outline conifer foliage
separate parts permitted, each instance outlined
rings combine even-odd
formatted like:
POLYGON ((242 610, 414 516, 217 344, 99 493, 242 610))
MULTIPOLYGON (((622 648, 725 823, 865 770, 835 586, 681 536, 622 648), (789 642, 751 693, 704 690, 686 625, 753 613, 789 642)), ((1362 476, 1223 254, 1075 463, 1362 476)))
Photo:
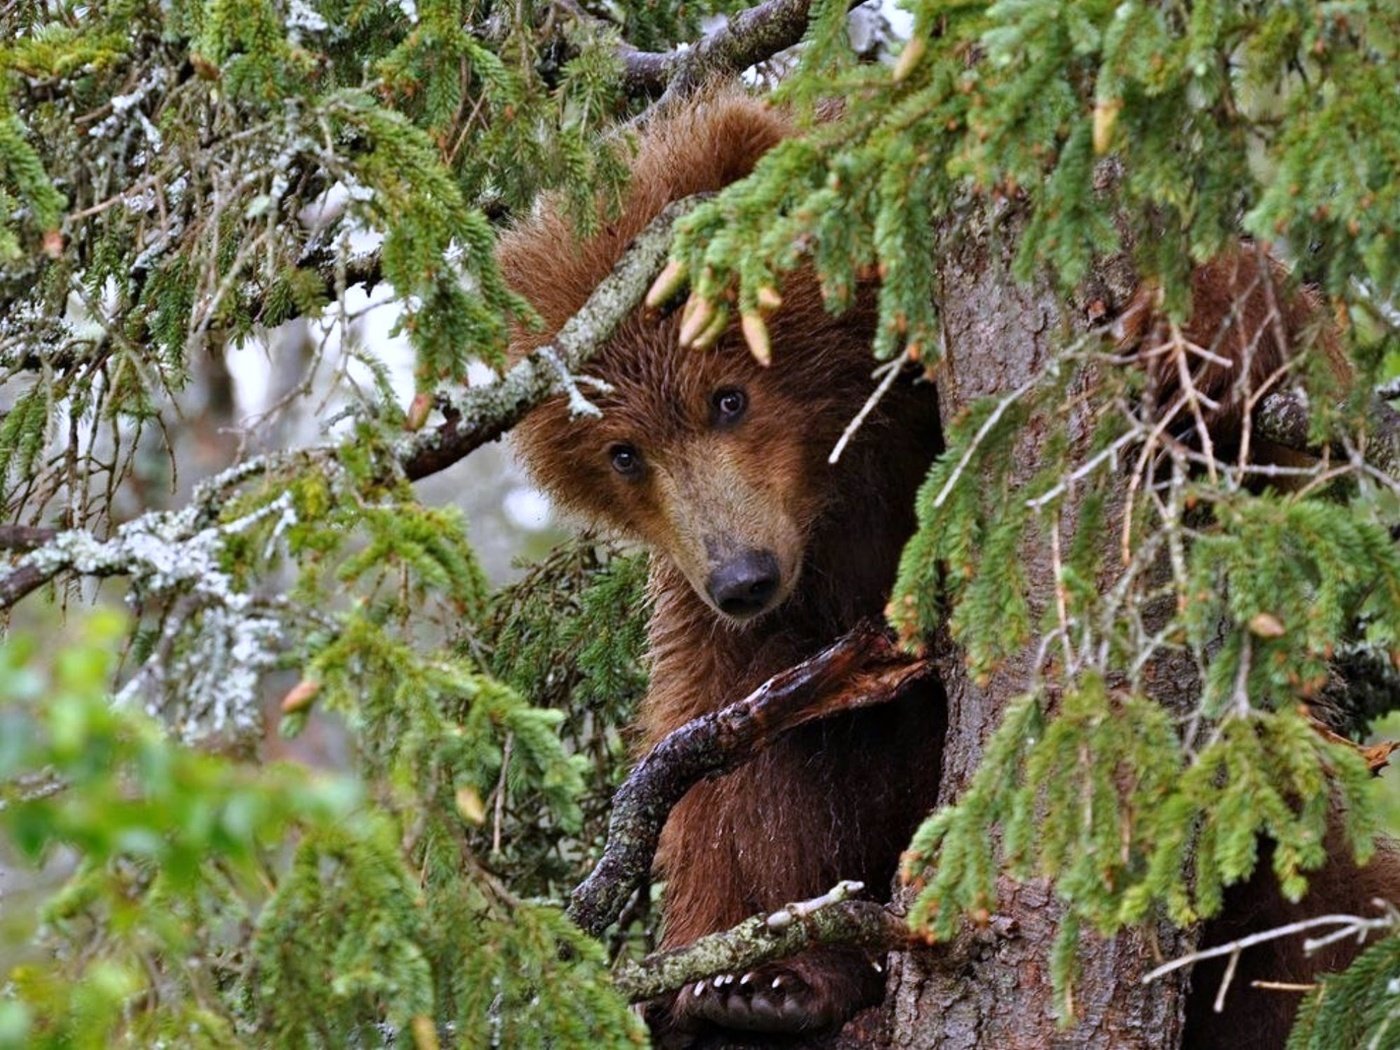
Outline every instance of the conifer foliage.
MULTIPOLYGON (((606 947, 570 924, 560 903, 602 848, 610 796, 626 770, 631 707, 644 687, 645 561, 589 539, 560 550, 493 594, 457 514, 419 501, 408 463, 456 424, 472 362, 502 368, 508 327, 535 321, 495 268, 495 230, 552 192, 585 236, 621 201, 633 123, 662 88, 627 63, 701 37, 701 22, 738 4, 479 3, 449 0, 21 0, 0 6, 0 491, 11 563, 0 580, 0 609, 87 597, 96 578, 130 606, 130 619, 69 614, 74 643, 45 654, 20 636, 0 648, 0 855, 58 884, 21 928, 0 1004, 0 1046, 621 1046, 645 1044, 643 1027, 611 984, 610 963, 649 947, 646 894, 606 947), (143 503, 186 391, 203 368, 296 318, 318 323, 340 346, 319 443, 244 455, 168 510, 143 503), (275 670, 300 676, 282 703, 282 732, 296 734, 313 708, 343 717, 354 743, 352 767, 335 775, 245 761, 262 734, 260 693, 275 670), (387 362, 353 340, 353 290, 388 285, 413 354, 414 396, 396 399, 387 362)), ((1181 392, 1164 407, 1106 330, 1066 333, 1053 360, 947 422, 947 448, 924 485, 889 615, 911 649, 947 629, 978 681, 1022 659, 1030 688, 1006 709, 965 792, 921 827, 904 862, 914 928, 940 939, 994 910, 999 877, 1046 879, 1066 915, 1049 959, 1067 1025, 1086 932, 1208 917, 1259 861, 1261 833, 1284 891, 1296 898, 1321 860, 1329 809, 1346 813, 1346 847, 1366 857, 1377 829, 1373 781, 1363 759, 1298 708, 1327 694, 1339 653, 1391 656, 1400 646, 1400 557, 1393 541, 1399 483, 1378 461, 1373 387, 1396 368, 1400 225, 1400 15, 1389 1, 908 0, 913 30, 892 55, 852 47, 847 4, 820 0, 775 91, 805 129, 680 222, 672 256, 698 298, 727 302, 755 346, 785 273, 810 267, 834 311, 878 278, 880 319, 871 361, 908 357, 937 379, 945 345, 937 264, 974 233, 1006 254, 1017 276, 1077 302, 1112 263, 1159 291, 1170 335, 1145 353, 1180 365, 1181 392), (1220 406, 1191 386, 1191 367, 1212 355, 1180 334, 1192 267, 1228 251, 1268 249, 1319 290, 1321 323, 1273 389, 1305 403, 1317 465, 1260 469, 1248 456, 1252 399, 1242 440, 1217 449, 1201 424, 1220 406), (1168 674, 1194 683, 1189 707, 1164 703, 1156 687, 1168 674), (1053 601, 1034 601, 1028 551, 1050 568, 1053 601), (1016 455, 1028 429, 1047 436, 1035 463, 1016 455)), ((1308 996, 1294 1045, 1392 1045, 1397 939, 1390 934, 1308 996)), ((328 335, 306 365, 302 395, 327 354, 328 335)))
MULTIPOLYGON (((1395 57, 1400 22, 1388 4, 997 2, 911 3, 916 29, 891 67, 844 62, 840 4, 816 11, 801 69, 778 92, 801 108, 833 94, 848 101, 840 117, 769 153, 755 174, 683 220, 677 249, 703 298, 735 293, 745 312, 790 269, 812 264, 834 309, 848 302, 863 274, 879 272, 882 317, 876 357, 905 353, 939 376, 938 255, 976 234, 1011 253, 1015 275, 1075 294, 1101 263, 1125 255, 1180 320, 1193 269, 1250 236, 1281 251, 1324 291, 1353 372, 1342 383, 1319 330, 1275 388, 1306 387, 1314 439, 1334 446, 1339 463, 1257 474, 1240 448, 1213 449, 1199 422, 1220 407, 1184 379, 1177 401, 1155 407, 1112 349, 1111 330, 1066 339, 1052 363, 951 421, 949 447, 919 497, 920 529, 906 549, 890 617, 911 645, 948 623, 974 674, 984 681, 1015 653, 1032 652, 1033 689, 1008 709, 965 795, 919 829, 904 871, 918 891, 910 922, 940 939, 995 909, 998 874, 1046 877, 1069 908, 1051 962, 1067 1024, 1081 926, 1106 934, 1162 915, 1181 925, 1219 911, 1222 890, 1254 870, 1259 832, 1276 841, 1271 864, 1293 899, 1322 860, 1327 811, 1335 797, 1358 858, 1371 852, 1375 808, 1367 769, 1355 753, 1318 735, 1296 708, 1323 692, 1332 655, 1351 646, 1379 650, 1389 663, 1400 622, 1400 561, 1379 507, 1394 499, 1396 479, 1365 464, 1370 391, 1396 349, 1395 148, 1400 142, 1393 79, 1377 72, 1395 57), (1172 712, 1153 700, 1153 681, 1167 665, 1200 681, 1195 710, 1172 712), (1027 550, 1052 561, 1055 600, 1037 612, 1028 603, 1027 550), (1026 427, 1049 431, 1041 460, 1028 467, 1014 453, 1026 427)), ((1172 337, 1144 351, 1192 373, 1213 351, 1172 337)), ((1343 985, 1350 995, 1385 997, 1376 951, 1368 985, 1359 973, 1343 985)))

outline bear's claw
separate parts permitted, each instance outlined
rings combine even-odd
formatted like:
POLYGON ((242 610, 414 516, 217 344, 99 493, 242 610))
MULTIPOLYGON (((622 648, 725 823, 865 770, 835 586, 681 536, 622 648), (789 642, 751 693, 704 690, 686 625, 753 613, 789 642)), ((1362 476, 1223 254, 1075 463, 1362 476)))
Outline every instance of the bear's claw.
POLYGON ((723 974, 706 981, 700 981, 680 994, 689 1001, 682 1004, 685 1013, 727 1029, 770 1032, 795 1032, 829 1026, 840 1020, 844 1011, 827 995, 815 988, 793 969, 779 965, 739 975, 723 974))

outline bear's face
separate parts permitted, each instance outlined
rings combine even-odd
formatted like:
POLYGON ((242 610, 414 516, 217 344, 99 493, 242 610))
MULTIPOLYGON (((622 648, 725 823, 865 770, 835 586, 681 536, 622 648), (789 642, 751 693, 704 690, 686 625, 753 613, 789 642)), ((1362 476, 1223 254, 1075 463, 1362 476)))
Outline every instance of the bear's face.
POLYGON ((630 321, 584 371, 607 386, 582 387, 603 415, 570 419, 565 399, 556 398, 532 412, 517 431, 525 458, 538 480, 561 505, 625 537, 638 540, 675 564, 696 592, 723 620, 747 622, 783 604, 798 583, 812 526, 826 502, 830 469, 824 460, 850 415, 849 394, 836 394, 841 379, 822 368, 825 390, 813 382, 813 352, 776 346, 773 365, 759 366, 735 336, 708 350, 681 349, 676 343, 676 320, 638 317, 630 321))

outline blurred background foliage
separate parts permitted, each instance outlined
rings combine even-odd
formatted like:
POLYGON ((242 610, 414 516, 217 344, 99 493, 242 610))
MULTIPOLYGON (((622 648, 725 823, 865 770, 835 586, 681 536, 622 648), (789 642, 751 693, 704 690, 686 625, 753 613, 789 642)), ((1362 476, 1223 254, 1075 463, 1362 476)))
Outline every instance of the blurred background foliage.
POLYGON ((392 778, 312 771, 300 764, 252 765, 182 746, 145 716, 111 705, 112 652, 127 626, 120 616, 102 612, 84 622, 84 642, 41 662, 30 643, 12 640, 0 651, 0 689, 4 694, 0 824, 18 860, 68 873, 12 933, 27 936, 34 949, 8 973, 9 995, 0 1010, 0 1044, 13 1047, 279 1045, 374 1046, 411 1037, 418 1045, 433 1045, 439 1025, 462 1045, 637 1044, 639 1024, 610 989, 606 953, 550 906, 523 901, 505 888, 520 861, 497 850, 491 872, 476 868, 465 828, 483 821, 464 758, 491 745, 471 723, 498 718, 513 738, 522 782, 553 784, 551 819, 577 831, 580 772, 551 730, 558 720, 549 712, 522 708, 500 687, 447 679, 458 712, 469 696, 473 718, 434 726, 428 780, 401 783, 395 798, 392 778))

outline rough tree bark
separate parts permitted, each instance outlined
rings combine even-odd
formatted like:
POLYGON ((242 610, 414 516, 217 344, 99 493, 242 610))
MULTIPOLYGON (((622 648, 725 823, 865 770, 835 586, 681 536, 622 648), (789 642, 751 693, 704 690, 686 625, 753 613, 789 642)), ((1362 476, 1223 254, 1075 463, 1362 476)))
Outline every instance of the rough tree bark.
MULTIPOLYGON (((1152 939, 1135 932, 1107 941, 1085 933, 1081 976, 1073 988, 1075 1024, 1063 1030, 1056 1026, 1047 955, 1063 911, 1044 883, 1002 881, 995 913, 984 929, 966 931, 952 943, 899 955, 893 961, 883 1028, 888 1046, 934 1050, 993 1047, 1003 1050, 1055 1047, 1096 1048, 1170 1047, 1179 1044, 1183 1021, 1185 978, 1143 986, 1139 979, 1162 959, 1193 948, 1191 934, 1162 926, 1152 939)), ((1015 238, 993 234, 989 224, 969 222, 939 258, 939 286, 945 346, 938 377, 944 425, 978 398, 1004 396, 1045 364, 1057 348, 1089 329, 1089 313, 1043 284, 1021 286, 1011 278, 1009 248, 1015 238)), ((1034 645, 1006 662, 985 684, 973 679, 960 651, 945 634, 933 643, 950 708, 940 803, 955 802, 968 783, 1009 702, 1026 691, 1031 682, 1034 645)), ((1033 624, 1053 594, 1054 581, 1049 554, 1032 541, 1022 559, 1030 586, 1033 624)), ((1032 422, 1019 437, 1015 458, 1023 481, 1037 471, 1049 432, 1032 422)), ((1088 300, 1125 303, 1131 277, 1111 262, 1096 273, 1088 300)), ((1157 698, 1176 709, 1189 709, 1195 694, 1190 675, 1163 668, 1156 679, 1165 686, 1157 698)))

